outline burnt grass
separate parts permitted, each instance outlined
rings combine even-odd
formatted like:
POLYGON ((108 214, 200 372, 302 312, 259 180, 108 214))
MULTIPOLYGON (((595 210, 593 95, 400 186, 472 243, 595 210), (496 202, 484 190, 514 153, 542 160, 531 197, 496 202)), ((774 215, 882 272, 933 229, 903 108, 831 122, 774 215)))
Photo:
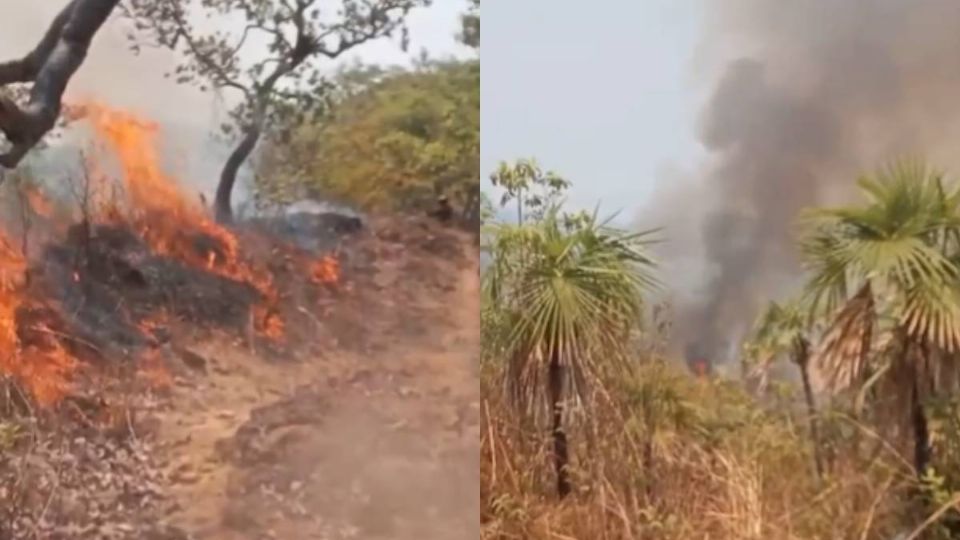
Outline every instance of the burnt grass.
MULTIPOLYGON (((231 280, 171 257, 156 254, 130 229, 114 225, 93 226, 88 236, 85 227, 78 225, 71 228, 64 242, 47 245, 37 285, 60 306, 67 326, 65 333, 101 349, 127 351, 167 340, 162 327, 151 333, 144 332, 140 324, 161 312, 180 321, 202 325, 238 329, 248 324, 251 307, 261 300, 259 292, 249 284, 231 280)), ((199 253, 212 240, 198 235, 196 244, 199 253)))
MULTIPOLYGON (((73 225, 63 237, 47 244, 30 269, 28 297, 42 299, 18 310, 17 325, 21 340, 35 340, 38 323, 55 331, 64 345, 82 359, 132 358, 145 348, 155 348, 171 341, 175 326, 189 328, 192 333, 221 330, 237 334, 272 356, 283 357, 293 348, 314 338, 320 321, 314 307, 323 304, 323 297, 332 295, 331 289, 310 281, 308 263, 340 246, 345 237, 363 234, 364 226, 358 218, 336 214, 298 214, 284 217, 260 218, 240 224, 234 231, 240 239, 243 257, 272 275, 279 295, 271 308, 285 321, 287 335, 282 343, 272 341, 254 331, 253 309, 266 300, 252 284, 231 279, 173 256, 155 253, 133 229, 122 224, 73 225)), ((211 252, 222 254, 222 247, 216 238, 197 232, 187 232, 187 245, 195 249, 196 261, 211 252)))
MULTIPOLYGON (((205 332, 221 332, 249 341, 252 309, 264 300, 254 287, 221 276, 175 258, 156 253, 131 229, 120 225, 74 226, 65 235, 45 244, 30 266, 27 300, 16 313, 18 334, 23 347, 48 348, 54 340, 94 368, 83 372, 61 404, 47 412, 28 403, 19 389, 0 377, 0 538, 97 538, 177 540, 188 538, 182 531, 157 525, 168 511, 160 463, 155 463, 150 411, 163 406, 163 398, 140 383, 111 375, 135 371, 135 360, 147 350, 174 352, 180 363, 202 372, 207 360, 183 350, 205 332), (161 325, 144 332, 143 322, 155 320, 161 312, 167 317, 161 325)), ((307 358, 322 358, 324 349, 357 350, 379 355, 386 350, 385 336, 425 332, 426 318, 415 306, 446 288, 435 261, 457 256, 457 239, 431 220, 394 218, 366 227, 351 219, 299 217, 292 225, 283 218, 273 224, 261 220, 236 228, 244 256, 273 275, 278 294, 277 308, 287 325, 286 350, 273 350, 259 343, 257 356, 267 361, 293 351, 307 358), (333 250, 340 262, 342 282, 330 287, 312 282, 304 265, 333 250), (400 276, 414 276, 413 285, 398 286, 400 276)), ((220 448, 227 458, 242 463, 258 461, 257 434, 290 418, 313 421, 321 409, 268 406, 252 415, 255 421, 239 430, 233 443, 220 448)), ((214 239, 199 234, 193 239, 199 255, 218 248, 214 239)))
MULTIPOLYGON (((266 360, 289 358, 297 351, 310 356, 321 356, 329 346, 375 353, 377 338, 390 327, 403 326, 406 332, 422 331, 419 317, 413 311, 394 321, 382 321, 367 309, 385 295, 396 296, 391 280, 374 279, 374 269, 386 260, 406 260, 398 275, 414 275, 423 280, 426 295, 437 280, 430 260, 458 258, 459 246, 447 228, 430 219, 420 217, 360 218, 345 215, 300 213, 287 216, 251 219, 234 227, 245 261, 272 277, 276 295, 269 303, 251 283, 236 281, 180 258, 154 252, 133 228, 122 224, 74 225, 44 245, 29 267, 28 303, 17 312, 17 328, 22 342, 51 339, 49 334, 37 333, 38 326, 53 331, 68 350, 83 360, 136 359, 144 349, 156 349, 178 341, 172 334, 186 331, 195 339, 207 332, 223 331, 256 348, 266 360), (286 334, 281 341, 271 341, 255 330, 254 310, 267 307, 283 319, 286 334), (310 264, 331 253, 339 262, 341 281, 330 286, 311 280, 310 264)), ((218 239, 198 232, 183 231, 188 245, 196 249, 194 260, 204 260, 209 252, 223 252, 218 239)))

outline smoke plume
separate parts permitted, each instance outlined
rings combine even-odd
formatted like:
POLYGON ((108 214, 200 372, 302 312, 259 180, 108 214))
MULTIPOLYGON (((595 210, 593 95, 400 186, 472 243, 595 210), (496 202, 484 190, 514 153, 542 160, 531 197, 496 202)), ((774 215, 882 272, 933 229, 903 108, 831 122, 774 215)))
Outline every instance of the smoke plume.
POLYGON ((793 292, 800 274, 792 231, 800 208, 849 198, 856 176, 903 155, 916 155, 950 171, 960 165, 960 3, 953 0, 873 0, 784 2, 775 0, 715 0, 707 3, 706 27, 699 58, 699 70, 710 75, 711 89, 698 134, 708 157, 693 175, 697 181, 673 181, 655 200, 644 220, 666 225, 666 276, 694 276, 671 284, 679 290, 676 334, 682 344, 693 342, 720 360, 748 327, 762 302, 793 292))

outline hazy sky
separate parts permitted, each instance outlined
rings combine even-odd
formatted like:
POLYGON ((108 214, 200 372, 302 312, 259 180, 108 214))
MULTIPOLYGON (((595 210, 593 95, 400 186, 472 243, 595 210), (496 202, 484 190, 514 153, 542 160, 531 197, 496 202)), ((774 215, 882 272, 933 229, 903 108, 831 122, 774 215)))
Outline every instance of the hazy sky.
MULTIPOLYGON (((623 216, 633 216, 657 181, 663 181, 665 170, 694 168, 700 154, 694 136, 700 101, 692 61, 700 23, 699 0, 601 0, 590 4, 549 0, 483 3, 482 149, 481 174, 485 179, 499 161, 531 156, 575 182, 570 203, 588 208, 600 201, 605 211, 624 210, 623 216)), ((94 95, 111 103, 141 111, 173 126, 193 126, 193 136, 184 138, 183 156, 209 133, 206 127, 220 119, 224 111, 190 88, 177 87, 162 79, 161 69, 171 61, 163 55, 153 55, 147 62, 126 52, 123 30, 112 24, 98 37, 88 59, 68 91, 73 95, 94 95)), ((414 14, 410 20, 413 40, 410 54, 402 53, 394 42, 380 42, 365 47, 359 55, 371 62, 400 63, 424 47, 435 55, 470 54, 454 38, 466 0, 435 0, 433 6, 414 14)), ((20 56, 31 45, 63 2, 59 0, 6 0, 15 16, 0 21, 0 56, 20 56)), ((212 187, 219 158, 187 165, 200 186, 212 187)))
POLYGON ((700 25, 698 0, 601 0, 589 3, 548 0, 485 2, 483 9, 482 127, 481 174, 485 180, 499 161, 535 156, 545 168, 552 169, 574 182, 569 203, 579 207, 592 207, 600 201, 603 213, 624 210, 623 216, 634 216, 665 168, 689 169, 697 160, 699 149, 694 137, 699 106, 692 61, 700 25))

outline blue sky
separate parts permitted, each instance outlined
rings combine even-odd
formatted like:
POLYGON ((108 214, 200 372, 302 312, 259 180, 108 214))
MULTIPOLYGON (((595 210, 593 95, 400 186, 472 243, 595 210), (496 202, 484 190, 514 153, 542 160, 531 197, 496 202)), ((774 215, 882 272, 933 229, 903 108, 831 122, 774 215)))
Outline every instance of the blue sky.
POLYGON ((692 62, 700 27, 700 12, 697 0, 601 0, 590 3, 549 0, 526 0, 514 2, 485 2, 482 13, 482 101, 481 174, 484 181, 500 161, 535 156, 543 167, 558 172, 575 183, 568 200, 572 206, 593 208, 599 201, 603 213, 623 210, 624 220, 637 214, 666 168, 688 168, 697 161, 700 149, 694 137, 699 103, 692 62))

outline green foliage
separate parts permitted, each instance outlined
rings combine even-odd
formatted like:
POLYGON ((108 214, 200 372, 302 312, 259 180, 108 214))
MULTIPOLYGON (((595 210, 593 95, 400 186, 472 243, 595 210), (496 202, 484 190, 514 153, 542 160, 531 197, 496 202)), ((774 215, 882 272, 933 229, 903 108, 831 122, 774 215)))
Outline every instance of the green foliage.
POLYGON ((231 113, 233 123, 222 126, 229 133, 262 122, 264 115, 280 115, 286 121, 316 112, 329 88, 324 73, 326 63, 367 42, 400 33, 406 43, 405 17, 413 8, 430 4, 429 0, 381 0, 377 2, 354 0, 319 2, 312 0, 275 1, 271 0, 131 0, 125 4, 124 14, 134 22, 140 32, 130 36, 137 51, 144 41, 179 53, 180 62, 168 76, 179 83, 196 85, 202 90, 230 90, 241 98, 237 107, 231 113), (230 21, 222 25, 196 24, 202 20, 230 21))
POLYGON ((960 378, 957 361, 960 333, 960 189, 919 161, 901 161, 859 181, 867 202, 856 206, 814 210, 807 213, 801 249, 811 275, 807 290, 812 305, 820 307, 827 326, 821 341, 820 363, 836 390, 846 386, 855 390, 854 411, 865 409, 875 426, 895 435, 890 442, 901 447, 912 445, 912 466, 926 495, 925 502, 936 506, 957 479, 932 473, 932 469, 955 470, 957 463, 950 443, 953 435, 943 429, 943 400, 956 392, 960 378))
POLYGON ((260 165, 256 182, 257 195, 261 204, 282 204, 305 197, 344 200, 364 208, 411 211, 432 208, 439 194, 446 194, 454 208, 462 210, 479 203, 479 62, 430 62, 419 64, 414 70, 387 70, 358 66, 341 73, 339 80, 340 91, 336 97, 331 114, 323 122, 309 122, 298 125, 289 138, 274 133, 260 165))
POLYGON ((516 203, 517 223, 521 224, 527 221, 537 221, 542 220, 547 209, 559 205, 563 195, 570 186, 570 182, 551 171, 543 171, 535 159, 522 159, 511 164, 502 161, 490 178, 493 185, 501 188, 504 192, 499 203, 501 207, 505 207, 512 201, 516 203))
POLYGON ((545 395, 545 370, 550 358, 556 355, 569 372, 569 382, 575 393, 584 391, 583 384, 614 364, 627 359, 624 344, 640 314, 643 294, 658 284, 652 273, 655 265, 647 253, 649 233, 629 233, 610 227, 593 216, 571 221, 555 207, 547 210, 541 221, 522 224, 498 224, 492 227, 491 266, 484 278, 485 294, 494 308, 502 312, 511 330, 504 347, 505 358, 511 361, 509 381, 512 395, 529 407, 545 395))
POLYGON ((430 0, 343 0, 328 2, 312 0, 130 0, 124 5, 124 13, 133 20, 139 32, 130 36, 136 40, 146 36, 155 45, 179 53, 180 62, 169 76, 179 83, 197 85, 202 90, 231 91, 237 99, 229 114, 231 120, 220 126, 225 136, 238 139, 236 145, 223 165, 214 203, 218 220, 228 222, 232 220, 231 195, 240 169, 255 150, 263 134, 268 131, 279 132, 319 118, 325 113, 331 86, 325 76, 326 63, 368 42, 401 33, 403 48, 408 42, 405 21, 411 9, 430 4, 430 0), (197 20, 227 22, 221 26, 196 24, 197 20))
MULTIPOLYGON (((559 350, 570 373, 568 400, 587 415, 569 415, 567 428, 572 442, 571 470, 579 490, 575 502, 544 504, 539 477, 526 473, 547 455, 527 440, 528 431, 495 431, 507 425, 490 420, 480 469, 484 479, 484 516, 497 515, 496 529, 484 529, 483 538, 694 538, 803 538, 883 539, 922 529, 931 538, 947 538, 960 516, 954 509, 960 484, 960 398, 960 189, 918 161, 902 161, 860 180, 866 201, 847 207, 810 210, 803 215, 800 247, 809 280, 801 298, 771 305, 759 317, 743 353, 754 374, 766 372, 777 358, 790 358, 800 369, 802 381, 809 382, 814 369, 832 384, 820 389, 832 393, 817 409, 811 384, 803 385, 804 410, 797 406, 801 392, 786 382, 760 395, 747 391, 741 381, 694 380, 637 343, 625 321, 638 319, 640 299, 652 285, 652 261, 611 255, 593 259, 587 246, 595 244, 577 236, 598 226, 595 214, 562 214, 557 207, 570 183, 526 160, 501 166, 492 180, 504 193, 499 206, 516 205, 517 221, 485 223, 490 264, 484 277, 485 394, 494 395, 502 381, 528 405, 542 396, 552 353, 559 350), (492 470, 504 460, 526 476, 507 487, 492 470), (629 288, 620 273, 626 266, 644 270, 629 288), (511 513, 502 512, 502 500, 511 500, 511 513), (583 393, 582 381, 589 381, 595 391, 583 393), (502 450, 494 461, 492 439, 502 450)), ((642 249, 650 239, 642 235, 633 239, 642 249)), ((501 419, 513 413, 493 411, 501 419)))
POLYGON ((960 190, 945 183, 941 173, 930 170, 921 163, 906 160, 881 171, 874 177, 864 177, 858 183, 869 201, 861 206, 812 210, 805 216, 808 230, 801 243, 801 249, 811 275, 809 290, 816 307, 821 305, 828 311, 836 307, 867 281, 871 281, 889 291, 904 310, 904 322, 910 322, 911 333, 922 339, 931 339, 943 346, 960 337, 954 330, 960 330, 954 312, 936 298, 951 298, 950 290, 957 284, 958 270, 951 258, 957 255, 960 226, 960 190), (941 324, 947 324, 948 334, 940 337, 933 329, 941 324))
POLYGON ((480 212, 482 223, 486 224, 492 221, 495 216, 495 210, 492 202, 486 192, 480 192, 481 204, 481 208, 480 212))
POLYGON ((662 431, 688 428, 700 421, 702 410, 697 409, 696 388, 689 384, 689 377, 675 369, 671 368, 661 361, 654 361, 645 366, 636 373, 624 378, 624 392, 626 402, 634 413, 625 428, 637 430, 640 436, 653 438, 662 431))

